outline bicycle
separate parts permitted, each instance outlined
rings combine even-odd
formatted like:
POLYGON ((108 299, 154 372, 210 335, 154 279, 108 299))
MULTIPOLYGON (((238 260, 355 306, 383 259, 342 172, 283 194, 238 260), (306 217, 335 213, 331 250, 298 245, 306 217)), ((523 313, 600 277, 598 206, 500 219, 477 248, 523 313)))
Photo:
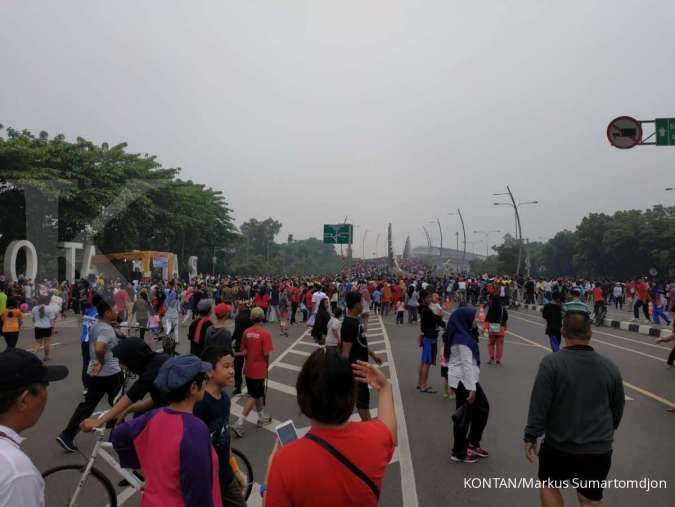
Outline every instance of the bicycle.
MULTIPOLYGON (((45 498, 47 507, 73 507, 99 505, 109 507, 116 507, 121 506, 137 493, 142 492, 144 481, 142 475, 136 471, 123 468, 110 451, 113 447, 111 442, 106 441, 105 428, 98 428, 94 430, 97 434, 96 442, 88 459, 84 454, 80 453, 86 460, 86 464, 70 464, 58 466, 47 470, 42 474, 45 484, 45 498), (94 465, 99 457, 126 482, 127 486, 118 494, 110 478, 94 465)), ((237 459, 240 465, 240 469, 246 480, 246 486, 244 492, 244 499, 248 500, 253 489, 254 477, 251 464, 247 457, 239 450, 232 448, 231 452, 237 459)), ((91 416, 100 418, 105 412, 99 412, 91 416)))

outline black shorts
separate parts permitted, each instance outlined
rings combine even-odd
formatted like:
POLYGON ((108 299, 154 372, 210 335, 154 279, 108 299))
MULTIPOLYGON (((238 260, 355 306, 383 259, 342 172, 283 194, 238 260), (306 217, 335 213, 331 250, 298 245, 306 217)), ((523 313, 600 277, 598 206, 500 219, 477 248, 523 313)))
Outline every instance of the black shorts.
POLYGON ((247 377, 246 378, 247 393, 254 399, 260 399, 264 398, 265 392, 265 379, 254 379, 247 377))
POLYGON ((582 495, 592 501, 601 501, 603 496, 603 488, 597 487, 593 484, 582 484, 586 481, 603 481, 607 478, 611 465, 612 450, 599 454, 572 454, 553 449, 543 444, 539 452, 539 467, 538 478, 542 481, 548 480, 555 481, 570 481, 571 486, 573 478, 581 482, 576 490, 582 495))
POLYGON ((52 333, 52 328, 43 328, 35 327, 34 330, 34 334, 35 340, 38 340, 51 337, 52 333))
POLYGON ((359 382, 357 382, 356 387, 356 405, 357 409, 368 410, 370 409, 370 393, 367 384, 359 382))

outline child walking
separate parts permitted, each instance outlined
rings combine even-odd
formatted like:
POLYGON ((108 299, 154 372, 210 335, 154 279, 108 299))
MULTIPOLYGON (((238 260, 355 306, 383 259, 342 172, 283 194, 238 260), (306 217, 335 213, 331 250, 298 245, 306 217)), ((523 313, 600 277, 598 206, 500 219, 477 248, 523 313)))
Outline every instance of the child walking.
POLYGON ((207 348, 203 353, 201 359, 213 366, 209 374, 203 399, 195 405, 193 413, 205 423, 211 437, 211 442, 218 457, 220 488, 223 506, 232 507, 247 507, 242 494, 247 484, 246 479, 240 471, 236 460, 231 453, 229 424, 231 401, 224 389, 229 386, 234 385, 234 358, 231 348, 222 346, 213 346, 207 348))

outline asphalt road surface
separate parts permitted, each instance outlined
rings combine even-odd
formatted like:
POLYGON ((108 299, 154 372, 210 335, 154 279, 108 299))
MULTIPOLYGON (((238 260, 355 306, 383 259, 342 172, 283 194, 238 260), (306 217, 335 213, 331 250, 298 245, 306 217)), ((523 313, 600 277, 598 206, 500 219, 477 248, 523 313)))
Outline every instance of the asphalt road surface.
MULTIPOLYGON (((446 400, 439 394, 423 394, 415 390, 418 364, 417 327, 410 325, 395 325, 393 316, 372 318, 368 334, 371 347, 385 356, 383 371, 393 382, 399 420, 399 446, 386 473, 380 505, 409 507, 454 505, 539 506, 537 490, 522 488, 469 488, 464 479, 479 478, 536 478, 537 466, 528 462, 523 455, 522 431, 525 424, 530 391, 539 362, 549 349, 542 321, 536 313, 511 311, 502 366, 482 364, 481 381, 490 402, 490 416, 482 444, 490 453, 490 457, 475 464, 451 464, 448 459, 452 443, 451 414, 454 410, 454 402, 446 400)), ((675 440, 672 436, 675 423, 675 414, 667 410, 675 407, 675 370, 666 368, 665 361, 670 348, 654 343, 653 338, 617 329, 595 328, 591 345, 618 364, 624 378, 627 398, 624 417, 616 436, 610 479, 626 480, 647 478, 667 481, 667 489, 655 489, 649 492, 639 489, 605 490, 605 506, 670 506, 675 504, 675 440)), ((272 356, 268 389, 268 412, 275 420, 268 428, 259 429, 248 423, 245 438, 233 440, 233 446, 244 452, 252 462, 257 482, 263 477, 268 454, 272 446, 274 422, 293 419, 300 430, 305 432, 310 422, 300 414, 295 401, 295 379, 305 358, 315 348, 303 325, 292 326, 291 337, 280 337, 272 324, 275 350, 272 356)), ((52 354, 54 363, 65 364, 72 370, 69 379, 50 385, 48 406, 37 426, 25 432, 24 448, 40 470, 67 463, 83 463, 83 456, 65 454, 55 441, 83 394, 78 372, 81 364, 78 323, 73 317, 59 323, 52 354)), ((94 435, 81 435, 76 439, 85 455, 94 443, 94 435)), ((32 344, 32 329, 22 330, 19 346, 29 348, 32 344)), ((434 366, 430 374, 434 385, 440 388, 440 370, 434 366)), ((100 498, 87 498, 83 505, 95 507, 105 504, 100 498)), ((117 483, 119 479, 106 464, 97 465, 117 483)), ((567 504, 576 505, 574 491, 564 491, 567 504)), ((243 400, 236 397, 232 413, 239 414, 243 400)), ((259 498, 255 490, 248 505, 260 505, 259 498)), ((481 340, 481 357, 485 360, 487 354, 485 340, 481 340)), ((125 505, 138 505, 139 500, 135 494, 125 505)), ((184 338, 178 350, 187 351, 184 338)), ((376 395, 371 406, 376 408, 376 395)))

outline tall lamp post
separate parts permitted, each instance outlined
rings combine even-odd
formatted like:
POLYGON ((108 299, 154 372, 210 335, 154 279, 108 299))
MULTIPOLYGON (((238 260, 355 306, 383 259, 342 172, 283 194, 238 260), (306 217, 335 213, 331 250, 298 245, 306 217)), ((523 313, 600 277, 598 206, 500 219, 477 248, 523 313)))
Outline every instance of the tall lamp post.
POLYGON ((516 236, 518 243, 518 258, 516 275, 520 275, 520 271, 522 256, 522 228, 519 213, 519 207, 526 205, 534 205, 538 204, 538 201, 531 201, 516 203, 513 195, 508 185, 507 188, 507 193, 494 193, 495 196, 506 195, 510 197, 511 202, 495 202, 494 205, 506 205, 511 206, 514 210, 516 225, 516 236))
POLYGON ((479 230, 474 230, 473 233, 476 234, 482 234, 484 237, 486 245, 486 259, 489 255, 489 235, 493 233, 500 233, 503 231, 499 230, 491 230, 487 231, 479 230))
POLYGON ((436 218, 436 220, 429 221, 430 224, 434 224, 433 223, 437 224, 439 231, 439 239, 440 243, 439 250, 439 257, 443 256, 442 255, 443 243, 443 236, 441 223, 439 218, 436 218))
POLYGON ((427 239, 427 252, 428 256, 432 256, 431 255, 432 244, 430 235, 426 227, 422 226, 422 228, 424 232, 427 239))
POLYGON ((459 218, 461 223, 463 235, 463 247, 462 266, 464 266, 466 262, 466 231, 465 226, 461 212, 460 208, 458 208, 456 213, 448 213, 449 216, 453 216, 455 215, 459 216, 459 218))

